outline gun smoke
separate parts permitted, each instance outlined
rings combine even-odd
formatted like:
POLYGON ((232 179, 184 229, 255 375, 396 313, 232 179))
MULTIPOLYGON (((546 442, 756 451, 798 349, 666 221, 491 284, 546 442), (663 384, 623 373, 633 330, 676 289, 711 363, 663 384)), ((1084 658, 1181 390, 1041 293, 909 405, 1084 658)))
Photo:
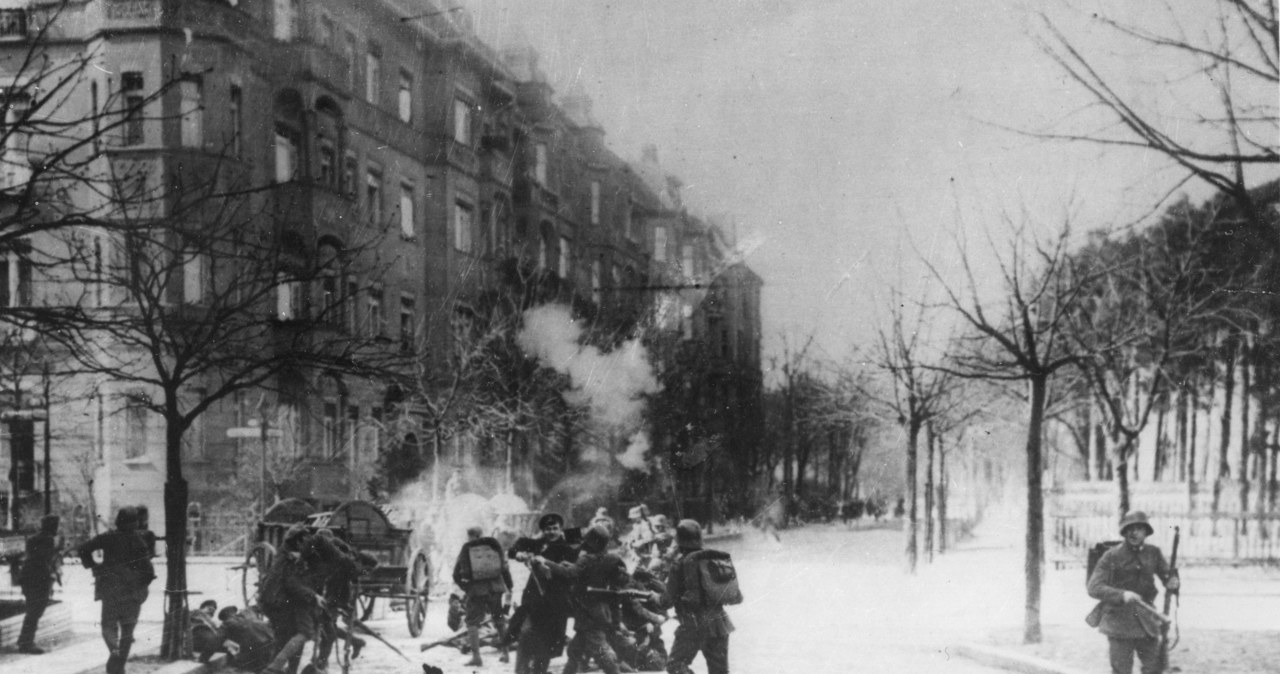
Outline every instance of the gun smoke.
POLYGON ((559 305, 545 305, 525 311, 523 328, 517 336, 517 344, 544 365, 569 376, 573 388, 565 394, 569 403, 589 408, 592 419, 611 430, 631 434, 625 451, 614 456, 624 467, 647 471, 646 456, 649 446, 647 434, 640 426, 645 405, 644 396, 661 391, 645 347, 638 339, 631 339, 607 353, 594 346, 581 344, 582 330, 566 307, 559 305))

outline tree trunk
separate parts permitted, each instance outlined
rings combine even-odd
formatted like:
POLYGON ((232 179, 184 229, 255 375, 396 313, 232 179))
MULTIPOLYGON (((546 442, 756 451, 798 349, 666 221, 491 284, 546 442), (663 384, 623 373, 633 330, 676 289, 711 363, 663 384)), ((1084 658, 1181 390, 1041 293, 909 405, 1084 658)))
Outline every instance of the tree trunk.
POLYGON ((1047 373, 1033 375, 1029 382, 1031 389, 1029 419, 1026 446, 1026 460, 1027 508, 1024 570, 1026 585, 1026 597, 1024 607, 1024 643, 1040 643, 1042 639, 1040 615, 1044 556, 1044 505, 1042 483, 1042 442, 1043 424, 1047 395, 1047 373))
POLYGON ((1240 524, 1241 534, 1245 533, 1247 529, 1247 521, 1245 517, 1249 510, 1248 504, 1250 487, 1249 468, 1252 443, 1249 438, 1252 428, 1250 422, 1251 403, 1250 405, 1252 376, 1250 364, 1248 345, 1242 346, 1241 359, 1241 387, 1240 394, 1241 416, 1240 439, 1239 492, 1240 524))
POLYGON ((1188 421, 1187 408, 1189 395, 1185 381, 1177 390, 1177 407, 1175 421, 1175 431, 1177 446, 1177 455, 1176 478, 1179 482, 1185 482, 1187 478, 1186 462, 1188 446, 1188 421))
POLYGON ((932 564, 934 548, 934 521, 933 517, 934 497, 934 460, 937 438, 933 425, 929 423, 926 427, 926 460, 923 501, 925 530, 924 534, 925 552, 925 561, 932 564))
POLYGON ((911 575, 916 572, 918 560, 917 521, 918 514, 917 505, 917 476, 918 438, 921 428, 921 422, 913 417, 908 420, 908 435, 905 484, 907 492, 905 499, 907 508, 906 541, 907 570, 911 575))
POLYGON ((179 413, 171 408, 166 420, 166 482, 164 486, 165 526, 165 550, 167 570, 161 653, 162 658, 169 661, 175 661, 189 655, 188 632, 187 585, 185 564, 188 497, 188 486, 182 474, 182 441, 183 427, 175 419, 179 413))
POLYGON ((1187 475, 1188 505, 1188 513, 1196 512, 1197 472, 1196 474, 1198 421, 1198 405, 1199 395, 1198 382, 1195 377, 1190 377, 1188 392, 1188 436, 1186 470, 1187 475))
POLYGON ((1235 381, 1235 347, 1234 340, 1228 339, 1224 357, 1225 362, 1224 393, 1223 409, 1220 420, 1220 443, 1218 455, 1218 470, 1214 481, 1211 510, 1215 518, 1215 530, 1216 528, 1216 517, 1220 510, 1220 501, 1224 483, 1230 476, 1230 467, 1228 453, 1231 436, 1231 417, 1233 409, 1235 381))
POLYGON ((948 537, 947 502, 949 480, 946 465, 946 452, 940 440, 938 459, 938 473, 937 500, 939 531, 938 551, 940 555, 946 554, 948 537))

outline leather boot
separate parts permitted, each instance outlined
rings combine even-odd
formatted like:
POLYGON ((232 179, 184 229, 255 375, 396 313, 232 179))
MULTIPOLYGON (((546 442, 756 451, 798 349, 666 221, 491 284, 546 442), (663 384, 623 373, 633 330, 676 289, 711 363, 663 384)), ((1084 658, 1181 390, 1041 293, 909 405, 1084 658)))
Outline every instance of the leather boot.
POLYGON ((106 674, 121 674, 123 670, 123 661, 118 652, 112 651, 109 655, 105 668, 106 674))
POLYGON ((472 651, 472 659, 466 663, 466 666, 482 666, 483 664, 479 651, 480 647, 479 626, 468 626, 467 630, 468 636, 468 644, 472 651))

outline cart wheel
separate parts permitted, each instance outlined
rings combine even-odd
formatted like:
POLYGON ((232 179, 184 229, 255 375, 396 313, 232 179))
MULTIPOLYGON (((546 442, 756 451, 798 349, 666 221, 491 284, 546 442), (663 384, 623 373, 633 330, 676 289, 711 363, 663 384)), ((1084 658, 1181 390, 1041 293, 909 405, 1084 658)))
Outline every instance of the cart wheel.
POLYGON ((409 569, 406 580, 408 595, 406 606, 406 612, 410 634, 414 637, 421 636, 426 616, 430 579, 430 569, 428 560, 424 552, 419 551, 414 555, 413 562, 409 569))
POLYGON ((422 634, 426 616, 427 606, 427 600, 425 596, 419 595, 414 595, 407 598, 406 614, 410 635, 413 637, 418 637, 422 634))
POLYGON ((245 608, 255 604, 262 575, 270 565, 275 555, 275 548, 268 543, 258 542, 247 553, 242 569, 242 592, 245 608))
POLYGON ((355 610, 359 620, 362 622, 368 621, 373 614, 374 606, 376 599, 374 596, 360 594, 355 598, 355 610))

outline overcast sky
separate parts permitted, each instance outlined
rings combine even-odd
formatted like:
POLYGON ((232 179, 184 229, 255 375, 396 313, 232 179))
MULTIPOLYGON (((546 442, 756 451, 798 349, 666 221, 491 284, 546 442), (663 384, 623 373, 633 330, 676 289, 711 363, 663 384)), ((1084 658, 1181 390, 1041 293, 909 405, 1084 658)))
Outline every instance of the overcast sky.
MULTIPOLYGON (((763 312, 766 356, 779 352, 784 336, 794 344, 813 332, 824 349, 838 357, 866 339, 883 314, 888 284, 911 286, 925 275, 917 263, 921 253, 945 265, 955 250, 949 231, 980 231, 1003 211, 1029 210, 1045 227, 1056 227, 1069 211, 1081 231, 1131 220, 1178 180, 1176 175, 1140 152, 1105 153, 1095 146, 1048 143, 1002 129, 1097 128, 1102 119, 1087 107, 1088 100, 1035 45, 1039 19, 1014 0, 915 1, 911 0, 650 0, 627 2, 572 0, 468 0, 479 33, 497 46, 521 34, 541 52, 541 65, 560 95, 579 86, 591 97, 612 149, 626 159, 636 159, 644 143, 657 144, 662 165, 684 180, 686 197, 703 214, 725 212, 737 222, 739 237, 750 250, 748 262, 764 279, 763 312)), ((1161 69, 1160 55, 1121 53, 1112 62, 1118 86, 1140 92, 1161 69)), ((1063 27, 1085 48, 1103 58, 1115 51, 1109 35, 1048 2, 1063 27)))

